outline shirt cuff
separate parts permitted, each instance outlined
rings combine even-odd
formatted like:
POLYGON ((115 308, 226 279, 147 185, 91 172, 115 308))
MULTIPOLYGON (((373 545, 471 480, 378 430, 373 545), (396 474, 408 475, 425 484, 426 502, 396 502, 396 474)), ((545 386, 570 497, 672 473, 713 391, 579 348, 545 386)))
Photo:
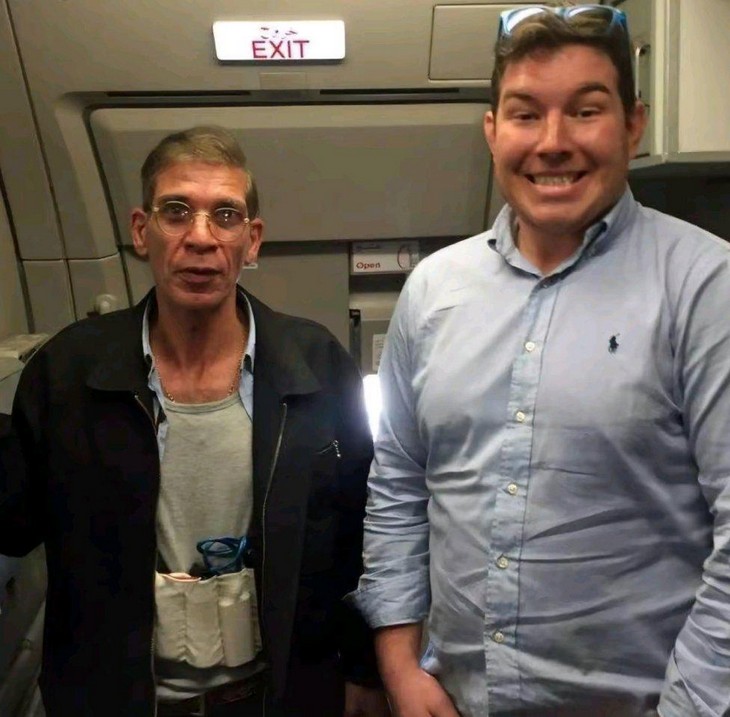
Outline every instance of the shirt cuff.
POLYGON ((657 709, 659 717, 705 717, 695 707, 685 685, 676 663, 674 653, 672 651, 666 672, 665 685, 657 709))
POLYGON ((405 575, 386 580, 380 580, 363 585, 365 578, 361 579, 361 587, 345 596, 345 601, 361 613, 370 627, 374 629, 399 624, 420 623, 428 616, 430 601, 430 588, 428 580, 428 572, 424 575, 405 575))

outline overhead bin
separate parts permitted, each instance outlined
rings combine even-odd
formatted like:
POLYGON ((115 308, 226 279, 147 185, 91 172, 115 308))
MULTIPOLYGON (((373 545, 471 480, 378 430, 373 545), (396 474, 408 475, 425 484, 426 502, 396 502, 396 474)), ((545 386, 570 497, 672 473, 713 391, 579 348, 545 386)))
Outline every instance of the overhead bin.
POLYGON ((216 124, 232 130, 244 148, 261 193, 267 241, 358 240, 467 235, 482 230, 487 194, 489 156, 482 132, 482 119, 487 106, 479 103, 308 105, 99 109, 91 113, 92 130, 123 243, 128 242, 128 221, 131 209, 141 203, 139 170, 148 152, 166 134, 195 125, 216 124))
POLYGON ((429 76, 431 80, 455 80, 459 81, 476 80, 485 81, 490 80, 494 65, 493 46, 497 36, 500 14, 507 9, 513 8, 516 4, 439 4, 434 7, 429 76))

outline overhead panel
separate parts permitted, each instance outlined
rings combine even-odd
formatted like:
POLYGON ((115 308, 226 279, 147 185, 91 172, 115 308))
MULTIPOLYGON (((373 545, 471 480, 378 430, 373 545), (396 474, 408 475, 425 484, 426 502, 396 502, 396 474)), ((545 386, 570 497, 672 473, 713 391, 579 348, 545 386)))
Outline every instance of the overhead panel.
POLYGON ((25 261, 23 264, 30 300, 34 331, 53 334, 76 319, 71 283, 65 260, 55 261, 25 261))
POLYGON ((3 174, 2 181, 4 191, 12 211, 19 255, 24 259, 55 259, 63 256, 64 251, 55 214, 54 202, 34 121, 33 113, 27 92, 13 27, 5 3, 0 3, 0 108, 0 158, 3 174))
POLYGON ((437 5, 434 9, 431 54, 429 76, 430 80, 490 80, 494 63, 493 56, 501 12, 515 6, 514 3, 498 5, 437 5))
POLYGON ((141 202, 139 170, 148 152, 166 134, 193 126, 214 124, 229 128, 241 142, 259 186, 267 241, 351 240, 468 235, 482 230, 487 193, 489 155, 482 131, 482 119, 487 106, 480 103, 419 103, 408 104, 250 106, 194 108, 109 108, 91 112, 91 126, 112 200, 120 235, 127 238, 130 210, 141 202))

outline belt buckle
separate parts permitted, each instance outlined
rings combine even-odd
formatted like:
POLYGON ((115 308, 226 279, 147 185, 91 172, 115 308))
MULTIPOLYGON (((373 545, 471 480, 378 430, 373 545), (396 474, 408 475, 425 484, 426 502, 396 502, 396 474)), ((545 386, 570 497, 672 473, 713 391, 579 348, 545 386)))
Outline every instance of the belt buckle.
POLYGON ((238 683, 233 683, 208 692, 205 696, 205 706, 208 708, 218 705, 223 705, 237 702, 245 699, 255 694, 259 686, 259 680, 252 678, 253 679, 242 680, 238 683))
POLYGON ((205 694, 200 696, 186 699, 178 703, 161 703, 158 707, 158 711, 166 717, 205 717, 208 713, 205 697, 205 694))
POLYGON ((197 699, 198 705, 194 707, 192 712, 190 712, 190 717, 205 717, 208 713, 205 697, 204 695, 200 695, 197 699))

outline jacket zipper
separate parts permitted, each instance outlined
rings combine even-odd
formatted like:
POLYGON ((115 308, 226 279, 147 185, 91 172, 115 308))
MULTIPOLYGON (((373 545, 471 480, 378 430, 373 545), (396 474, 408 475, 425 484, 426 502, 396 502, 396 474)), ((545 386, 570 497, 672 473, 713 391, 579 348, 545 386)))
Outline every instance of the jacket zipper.
MULTIPOLYGON (((288 410, 287 402, 282 401, 282 413, 277 441, 274 456, 271 467, 262 510, 262 544, 261 605, 263 610, 264 603, 266 554, 266 519, 268 500, 273 480, 274 473, 277 465, 283 436, 288 410)), ((263 620, 261 622, 263 627, 263 620)))
MULTIPOLYGON (((152 717, 157 717, 156 679, 154 663, 155 659, 155 632, 153 623, 152 636, 150 647, 150 666, 154 692, 152 717)), ((141 400, 138 393, 134 393, 135 400, 149 419, 153 430, 155 441, 157 444, 157 430, 155 424, 154 418, 149 412, 141 400)), ((156 575, 153 573, 152 579, 153 587, 153 595, 156 575)), ((159 449, 158 452, 158 478, 161 471, 159 464, 159 449)), ((155 554, 157 553, 156 530, 155 531, 155 554)))

